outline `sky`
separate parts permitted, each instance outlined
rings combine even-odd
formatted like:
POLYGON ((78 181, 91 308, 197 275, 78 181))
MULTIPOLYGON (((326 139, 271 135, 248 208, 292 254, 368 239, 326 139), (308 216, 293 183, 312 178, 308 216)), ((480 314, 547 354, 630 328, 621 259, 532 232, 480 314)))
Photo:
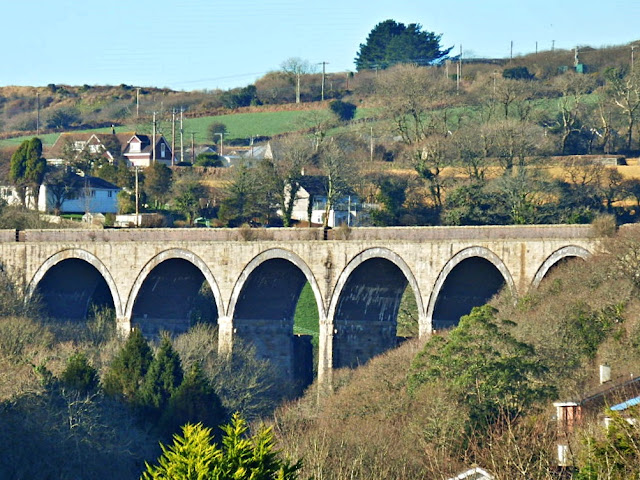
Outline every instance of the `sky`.
POLYGON ((322 1, 268 0, 154 0, 55 0, 2 0, 3 25, 0 31, 0 86, 15 85, 40 86, 50 84, 87 85, 120 85, 165 87, 184 91, 222 89, 246 86, 292 57, 298 57, 314 64, 327 61, 326 73, 354 71, 354 59, 361 43, 377 23, 390 19, 407 24, 418 23, 427 31, 442 35, 442 47, 454 47, 456 54, 462 45, 463 57, 509 57, 512 40, 514 55, 534 52, 538 43, 538 50, 569 49, 577 45, 601 46, 626 44, 640 39, 640 2, 636 0, 554 0, 522 1, 514 0, 451 0, 438 2, 421 0, 326 0, 322 1))

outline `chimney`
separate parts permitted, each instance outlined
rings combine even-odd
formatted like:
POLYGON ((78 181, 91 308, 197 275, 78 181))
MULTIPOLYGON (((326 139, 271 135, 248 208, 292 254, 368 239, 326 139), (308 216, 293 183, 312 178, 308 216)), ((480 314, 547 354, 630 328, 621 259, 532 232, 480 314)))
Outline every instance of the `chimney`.
POLYGON ((114 134, 115 136, 116 131, 115 133, 115 127, 113 123, 111 126, 113 136, 114 134))

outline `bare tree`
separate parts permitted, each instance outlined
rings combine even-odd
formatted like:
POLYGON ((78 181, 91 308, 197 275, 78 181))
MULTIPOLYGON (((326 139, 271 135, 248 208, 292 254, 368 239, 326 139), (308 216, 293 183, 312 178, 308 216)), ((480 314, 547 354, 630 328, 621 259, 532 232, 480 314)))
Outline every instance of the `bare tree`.
POLYGON ((605 73, 608 88, 607 91, 614 104, 619 107, 626 119, 626 149, 630 151, 632 142, 633 131, 640 109, 640 72, 636 69, 627 74, 620 70, 616 69, 610 69, 605 73))
POLYGON ((296 103, 300 103, 300 92, 301 76, 315 72, 315 66, 308 61, 297 57, 292 57, 281 63, 281 68, 290 78, 295 83, 296 99, 296 103))
POLYGON ((326 179, 325 187, 326 191, 326 201, 324 218, 323 223, 324 228, 328 226, 330 212, 339 199, 352 190, 353 185, 357 176, 357 168, 356 164, 353 160, 353 156, 340 142, 332 140, 323 147, 319 153, 318 163, 321 170, 326 179))
POLYGON ((410 144, 419 142, 428 136, 435 133, 446 133, 446 109, 438 115, 430 114, 434 108, 438 107, 442 108, 447 92, 453 88, 447 80, 438 75, 434 70, 407 64, 401 64, 390 69, 378 80, 377 91, 384 107, 385 115, 392 117, 395 133, 401 136, 404 142, 410 144))
POLYGON ((279 141, 274 143, 274 155, 271 161, 274 178, 275 187, 275 196, 282 212, 283 223, 285 227, 291 226, 291 218, 294 205, 300 189, 300 180, 303 175, 304 167, 311 162, 315 152, 314 142, 310 138, 302 136, 290 136, 284 138, 279 141))

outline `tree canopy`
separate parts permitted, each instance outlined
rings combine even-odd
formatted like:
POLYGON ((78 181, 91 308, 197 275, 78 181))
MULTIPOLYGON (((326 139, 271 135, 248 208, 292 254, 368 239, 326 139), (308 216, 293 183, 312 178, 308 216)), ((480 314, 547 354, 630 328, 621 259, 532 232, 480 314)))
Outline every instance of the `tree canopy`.
POLYGON ((390 19, 377 24, 369 34, 365 44, 361 44, 355 59, 356 69, 359 70, 377 68, 384 69, 399 63, 412 63, 423 65, 434 63, 444 58, 452 48, 441 49, 440 42, 441 36, 431 32, 423 31, 420 24, 412 23, 408 26, 390 19))

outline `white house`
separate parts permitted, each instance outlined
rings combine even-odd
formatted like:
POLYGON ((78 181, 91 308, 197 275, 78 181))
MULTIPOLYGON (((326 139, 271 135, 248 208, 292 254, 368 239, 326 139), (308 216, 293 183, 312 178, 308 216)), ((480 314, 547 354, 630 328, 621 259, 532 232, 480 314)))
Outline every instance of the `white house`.
MULTIPOLYGON (((74 175, 67 190, 73 192, 68 198, 63 198, 60 207, 60 213, 118 213, 118 202, 117 195, 120 190, 120 188, 113 184, 97 177, 74 175)), ((56 193, 55 189, 46 183, 40 186, 38 198, 38 210, 44 212, 50 212, 54 211, 56 203, 60 201, 59 193, 56 193)))
MULTIPOLYGON (((70 182, 66 186, 63 193, 54 187, 45 183, 41 185, 38 193, 37 210, 44 212, 54 212, 57 203, 61 203, 60 208, 60 213, 117 213, 118 209, 117 193, 121 190, 117 186, 99 178, 86 176, 73 175, 70 182)), ((15 186, 9 185, 1 185, 0 190, 0 198, 10 205, 22 205, 15 186)), ((36 209, 36 203, 30 188, 27 188, 25 201, 27 208, 36 209)))
MULTIPOLYGON (((300 178, 300 188, 297 193, 292 214, 292 219, 303 221, 309 220, 309 212, 312 224, 323 224, 324 217, 326 213, 327 197, 327 178, 322 176, 316 176, 306 175, 300 178)), ((362 209, 359 197, 353 193, 346 194, 337 201, 329 211, 328 227, 335 227, 345 224, 349 226, 359 226, 359 218, 362 209)))

